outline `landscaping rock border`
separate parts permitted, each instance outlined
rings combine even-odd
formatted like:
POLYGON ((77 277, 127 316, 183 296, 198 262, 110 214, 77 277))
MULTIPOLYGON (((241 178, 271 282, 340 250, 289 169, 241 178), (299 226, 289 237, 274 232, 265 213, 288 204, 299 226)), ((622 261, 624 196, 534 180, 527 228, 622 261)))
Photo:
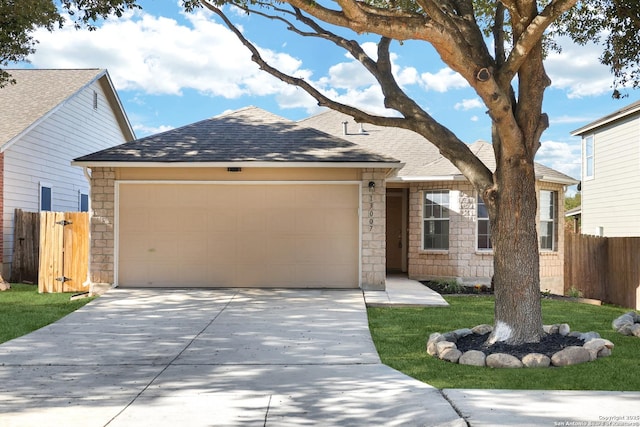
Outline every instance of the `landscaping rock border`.
POLYGON ((613 329, 622 334, 628 336, 633 336, 640 337, 640 314, 634 311, 629 311, 631 312, 626 313, 615 319, 612 323, 613 329))
POLYGON ((568 366, 595 360, 600 357, 610 356, 614 345, 611 341, 601 338, 597 332, 571 332, 568 324, 545 325, 544 329, 547 334, 557 334, 575 337, 585 342, 582 346, 569 346, 555 353, 550 357, 546 355, 537 353, 530 353, 521 358, 505 353, 495 353, 487 355, 480 350, 470 350, 463 353, 458 349, 456 344, 457 340, 471 334, 484 335, 492 331, 493 326, 484 324, 470 329, 466 328, 442 334, 437 332, 430 335, 426 347, 427 353, 442 360, 458 364, 482 367, 503 368, 520 368, 525 367, 532 368, 556 366, 568 366))

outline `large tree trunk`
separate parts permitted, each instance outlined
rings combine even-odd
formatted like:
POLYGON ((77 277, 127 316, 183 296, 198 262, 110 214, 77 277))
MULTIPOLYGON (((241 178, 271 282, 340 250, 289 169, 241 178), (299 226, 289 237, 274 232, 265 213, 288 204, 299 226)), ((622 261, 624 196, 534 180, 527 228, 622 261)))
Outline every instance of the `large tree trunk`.
POLYGON ((492 214, 491 222, 494 253, 494 265, 495 321, 494 329, 488 343, 503 342, 510 344, 519 344, 527 342, 538 342, 543 335, 541 309, 539 280, 539 257, 536 218, 537 204, 533 161, 524 155, 513 158, 498 158, 499 163, 495 176, 495 188, 487 193, 492 214))

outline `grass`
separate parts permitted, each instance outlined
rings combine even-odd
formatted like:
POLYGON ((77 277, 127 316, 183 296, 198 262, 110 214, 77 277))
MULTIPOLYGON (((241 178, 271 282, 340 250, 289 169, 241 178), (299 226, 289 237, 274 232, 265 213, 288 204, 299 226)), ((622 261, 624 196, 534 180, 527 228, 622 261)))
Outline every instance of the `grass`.
POLYGON ((597 390, 640 391, 640 375, 635 375, 640 359, 640 338, 623 336, 612 329, 611 322, 629 309, 611 306, 595 306, 559 300, 542 299, 543 319, 544 324, 568 323, 572 329, 582 332, 597 331, 604 338, 611 340, 615 345, 612 356, 583 364, 559 368, 521 369, 504 369, 480 368, 455 364, 439 360, 426 354, 426 341, 432 332, 446 332, 485 323, 493 324, 493 297, 479 296, 455 296, 446 298, 450 307, 416 308, 368 308, 368 314, 371 333, 381 358, 384 363, 410 376, 439 388, 579 390, 597 390))
POLYGON ((83 306, 94 298, 86 298, 70 301, 71 293, 61 293, 39 294, 36 285, 12 284, 10 290, 0 292, 0 343, 19 337, 54 322, 59 319, 83 306))

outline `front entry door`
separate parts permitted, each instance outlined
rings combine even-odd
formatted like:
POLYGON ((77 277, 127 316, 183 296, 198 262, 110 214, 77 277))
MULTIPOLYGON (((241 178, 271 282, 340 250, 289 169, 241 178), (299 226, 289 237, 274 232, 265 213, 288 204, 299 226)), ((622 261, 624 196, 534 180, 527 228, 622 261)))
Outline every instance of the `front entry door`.
POLYGON ((387 193, 386 202, 386 268, 388 272, 401 272, 405 269, 403 265, 403 259, 405 251, 404 227, 404 223, 403 219, 405 214, 404 205, 404 194, 402 189, 389 189, 387 193))

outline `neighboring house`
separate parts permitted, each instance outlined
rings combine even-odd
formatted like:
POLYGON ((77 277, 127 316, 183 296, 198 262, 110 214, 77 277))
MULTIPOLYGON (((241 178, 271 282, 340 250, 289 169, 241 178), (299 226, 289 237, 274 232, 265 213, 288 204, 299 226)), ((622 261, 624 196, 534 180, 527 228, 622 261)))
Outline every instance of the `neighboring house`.
POLYGON ((640 100, 574 131, 570 134, 582 137, 582 172, 580 188, 582 200, 581 219, 581 230, 583 234, 611 237, 640 237, 640 217, 638 213, 640 206, 640 195, 638 183, 640 182, 640 100))
MULTIPOLYGON (((356 124, 352 118, 332 110, 303 120, 299 123, 345 139, 374 152, 395 157, 406 165, 395 174, 386 179, 386 270, 406 272, 412 279, 454 278, 467 284, 489 283, 493 274, 493 261, 488 214, 483 202, 472 186, 454 166, 440 154, 436 147, 414 132, 402 129, 356 124)), ((535 164, 539 210, 540 261, 541 289, 563 294, 564 238, 564 195, 566 186, 578 183, 575 179, 540 164, 535 164)), ((491 169, 495 171, 495 155, 491 144, 480 141, 470 144, 470 149, 491 169)))
POLYGON ((82 170, 71 166, 72 159, 87 153, 132 140, 135 136, 106 70, 94 69, 43 70, 35 69, 8 70, 17 82, 0 89, 0 175, 0 211, 3 220, 0 238, 0 255, 3 261, 3 275, 8 278, 12 261, 14 212, 17 208, 29 211, 87 211, 89 207, 89 183, 82 170))
MULTIPOLYGON (((350 118, 330 111, 297 123, 251 107, 77 158, 73 164, 90 169, 93 196, 91 281, 126 286, 346 287, 384 290, 387 272, 407 272, 410 277, 419 279, 452 277, 474 283, 491 280, 492 257, 487 215, 471 186, 428 142, 408 131, 371 126, 357 127, 350 118)), ((543 285, 562 293, 563 203, 564 186, 577 183, 574 179, 537 164, 541 202, 547 214, 542 219, 541 260, 543 285)), ((493 163, 493 150, 486 142, 470 146, 490 167, 493 163)))

